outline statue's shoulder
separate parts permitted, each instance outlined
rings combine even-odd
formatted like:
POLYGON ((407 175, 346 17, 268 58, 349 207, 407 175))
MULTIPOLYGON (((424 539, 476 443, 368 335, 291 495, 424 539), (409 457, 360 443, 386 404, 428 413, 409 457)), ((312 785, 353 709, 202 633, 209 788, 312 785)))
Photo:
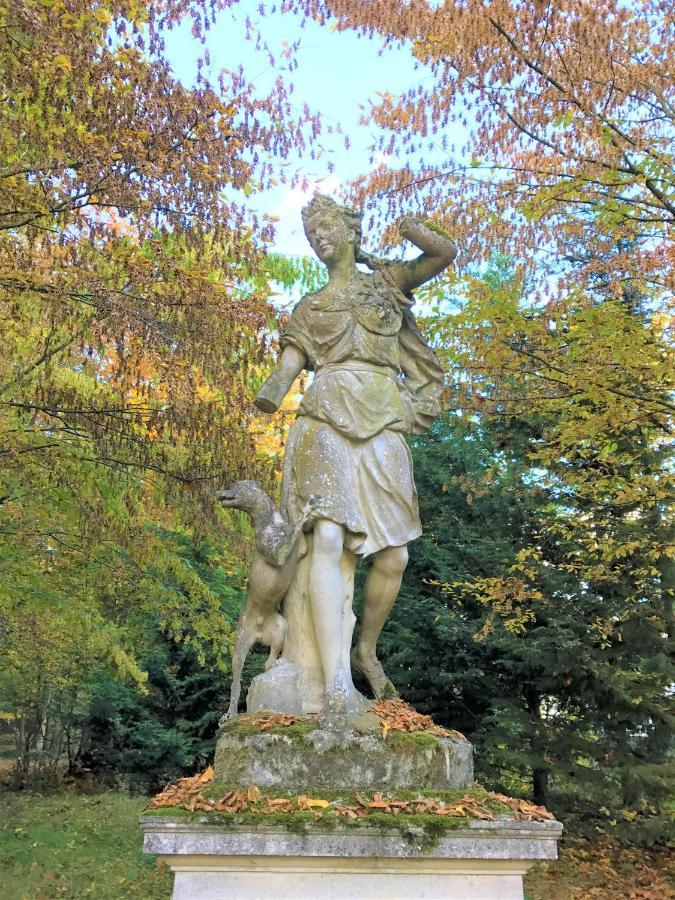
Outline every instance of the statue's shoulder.
POLYGON ((405 262, 390 260, 381 260, 371 276, 373 288, 384 294, 388 295, 403 313, 409 312, 410 308, 414 302, 414 297, 410 294, 405 294, 400 288, 396 273, 405 262))
POLYGON ((315 308, 320 303, 323 296, 325 296, 325 286, 315 291, 304 294, 296 304, 293 309, 293 313, 306 313, 315 308))
POLYGON ((303 317, 308 311, 311 300, 315 295, 312 293, 307 293, 301 297, 293 307, 291 311, 291 318, 295 319, 303 317))

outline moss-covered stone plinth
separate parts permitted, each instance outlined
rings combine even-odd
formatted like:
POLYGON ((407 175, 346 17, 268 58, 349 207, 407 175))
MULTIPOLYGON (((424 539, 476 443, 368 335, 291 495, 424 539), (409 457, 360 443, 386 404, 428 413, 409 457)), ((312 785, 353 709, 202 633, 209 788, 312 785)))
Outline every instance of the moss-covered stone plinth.
POLYGON ((441 736, 426 732, 389 732, 384 738, 379 729, 373 733, 340 735, 320 730, 312 720, 263 732, 242 717, 226 724, 218 738, 214 763, 215 777, 220 782, 232 785, 256 785, 262 788, 274 787, 284 791, 301 792, 312 788, 389 790, 395 788, 416 790, 427 789, 453 790, 473 784, 473 751, 470 743, 451 736, 441 736))
POLYGON ((350 827, 347 822, 335 823, 329 830, 325 821, 308 822, 303 830, 283 828, 280 824, 228 824, 213 816, 191 816, 147 815, 141 820, 146 852, 160 855, 176 874, 173 900, 323 900, 438 900, 444 898, 475 900, 523 900, 522 876, 536 860, 554 860, 562 828, 558 821, 522 822, 505 816, 494 821, 470 821, 428 840, 424 827, 408 824, 404 829, 393 815, 391 825, 350 827))

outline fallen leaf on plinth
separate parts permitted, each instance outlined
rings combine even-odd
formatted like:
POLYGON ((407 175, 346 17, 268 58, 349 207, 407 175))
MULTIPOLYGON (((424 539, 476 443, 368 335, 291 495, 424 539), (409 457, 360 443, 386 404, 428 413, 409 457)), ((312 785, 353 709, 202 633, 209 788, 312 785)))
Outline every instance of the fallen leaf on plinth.
POLYGON ((158 808, 172 806, 176 805, 172 796, 174 795, 165 790, 151 799, 145 807, 150 809, 154 808, 158 808))
POLYGON ((493 821, 497 818, 493 812, 470 796, 465 796, 452 804, 446 805, 436 810, 436 814, 455 816, 468 816, 476 819, 488 821, 493 821))
POLYGON ((267 714, 263 715, 247 716, 245 720, 257 726, 260 731, 267 731, 276 726, 286 727, 301 722, 306 722, 316 718, 316 716, 302 716, 282 714, 267 714))
POLYGON ((299 808, 304 810, 319 809, 324 809, 330 806, 330 802, 326 800, 309 798, 305 795, 299 795, 297 802, 299 808))
POLYGON ((382 809, 389 809, 390 805, 389 802, 384 800, 382 794, 379 792, 375 792, 373 796, 373 800, 368 804, 369 808, 382 809))
POLYGON ((352 819, 358 818, 364 814, 364 812, 362 808, 341 805, 336 805, 335 808, 338 813, 352 819))
POLYGON ((214 809, 218 811, 224 811, 231 804, 234 799, 237 792, 234 790, 232 790, 219 799, 214 805, 214 809))
POLYGON ((502 803, 510 807, 514 812, 516 820, 535 821, 555 820, 555 816, 544 807, 529 803, 521 798, 515 798, 497 793, 490 795, 502 803))
POLYGON ((247 791, 240 789, 230 791, 221 797, 215 805, 214 810, 221 812, 227 812, 234 813, 243 811, 248 805, 248 800, 247 791))
POLYGON ((287 798, 265 798, 265 806, 261 811, 264 813, 285 813, 292 812, 294 809, 293 803, 287 798))
POLYGON ((371 705, 370 710, 378 716, 382 723, 383 740, 389 731, 416 732, 422 731, 440 736, 452 736, 462 740, 467 739, 457 731, 451 732, 435 724, 430 716, 419 713, 402 699, 388 699, 378 701, 371 705))
POLYGON ((155 808, 169 806, 179 806, 195 794, 199 794, 203 786, 212 780, 214 773, 212 766, 209 766, 204 772, 194 776, 179 779, 177 783, 169 785, 148 803, 147 808, 155 808))
POLYGON ((184 804, 184 808, 190 811, 197 811, 197 810, 210 812, 214 809, 214 805, 211 803, 201 793, 194 796, 188 803, 184 804))

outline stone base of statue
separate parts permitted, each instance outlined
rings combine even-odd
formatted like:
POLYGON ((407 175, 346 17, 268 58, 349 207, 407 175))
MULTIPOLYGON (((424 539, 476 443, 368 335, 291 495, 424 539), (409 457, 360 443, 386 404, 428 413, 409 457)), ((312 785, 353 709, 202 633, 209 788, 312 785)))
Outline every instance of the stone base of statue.
MULTIPOLYGON (((320 729, 315 716, 263 715, 238 717, 226 723, 219 735, 213 770, 166 789, 141 819, 146 852, 159 855, 175 873, 173 900, 393 900, 441 900, 523 900, 523 875, 535 861, 555 859, 562 825, 554 820, 526 821, 512 801, 484 790, 474 783, 472 746, 457 733, 442 734, 433 724, 425 731, 405 732, 383 727, 386 722, 372 711, 350 716, 353 731, 341 735, 320 729)), ((524 813, 544 813, 531 806, 524 813)))
POLYGON ((323 828, 319 821, 302 834, 276 826, 224 827, 204 816, 193 821, 167 816, 147 816, 140 821, 145 834, 144 851, 159 855, 175 873, 173 900, 348 900, 513 900, 523 900, 523 875, 536 860, 555 860, 562 827, 558 822, 477 821, 439 837, 435 842, 427 841, 422 831, 397 829, 392 818, 392 829, 371 826, 323 828))
POLYGON ((394 789, 454 790, 472 786, 473 780, 473 747, 463 737, 444 736, 426 732, 391 732, 383 739, 380 719, 371 713, 366 712, 350 717, 353 731, 343 734, 320 730, 314 717, 306 717, 292 726, 278 726, 265 733, 257 729, 255 717, 241 716, 225 724, 218 737, 214 762, 215 780, 224 784, 248 785, 294 792, 304 792, 312 789, 335 790, 343 789, 388 791, 394 789))

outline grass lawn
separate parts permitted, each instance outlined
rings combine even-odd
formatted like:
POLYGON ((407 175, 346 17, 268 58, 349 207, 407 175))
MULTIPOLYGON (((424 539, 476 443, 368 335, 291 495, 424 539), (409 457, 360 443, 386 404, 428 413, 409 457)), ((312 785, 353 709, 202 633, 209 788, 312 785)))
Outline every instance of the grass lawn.
MULTIPOLYGON (((111 792, 89 795, 67 792, 49 795, 1 791, 0 796, 0 897, 4 900, 46 900, 50 898, 142 898, 146 900, 169 900, 173 877, 167 867, 141 853, 141 833, 136 821, 145 802, 144 798, 111 792)), ((667 853, 615 848, 608 844, 584 845, 564 848, 559 862, 537 865, 526 878, 526 897, 530 900, 665 900, 675 896, 667 880, 667 853)))
POLYGON ((94 897, 103 900, 132 897, 148 900, 167 900, 171 895, 172 876, 167 867, 141 852, 142 836, 137 821, 146 798, 110 792, 92 795, 72 793, 44 794, 2 792, 0 797, 0 897, 4 900, 45 900, 49 898, 75 898, 94 897))

